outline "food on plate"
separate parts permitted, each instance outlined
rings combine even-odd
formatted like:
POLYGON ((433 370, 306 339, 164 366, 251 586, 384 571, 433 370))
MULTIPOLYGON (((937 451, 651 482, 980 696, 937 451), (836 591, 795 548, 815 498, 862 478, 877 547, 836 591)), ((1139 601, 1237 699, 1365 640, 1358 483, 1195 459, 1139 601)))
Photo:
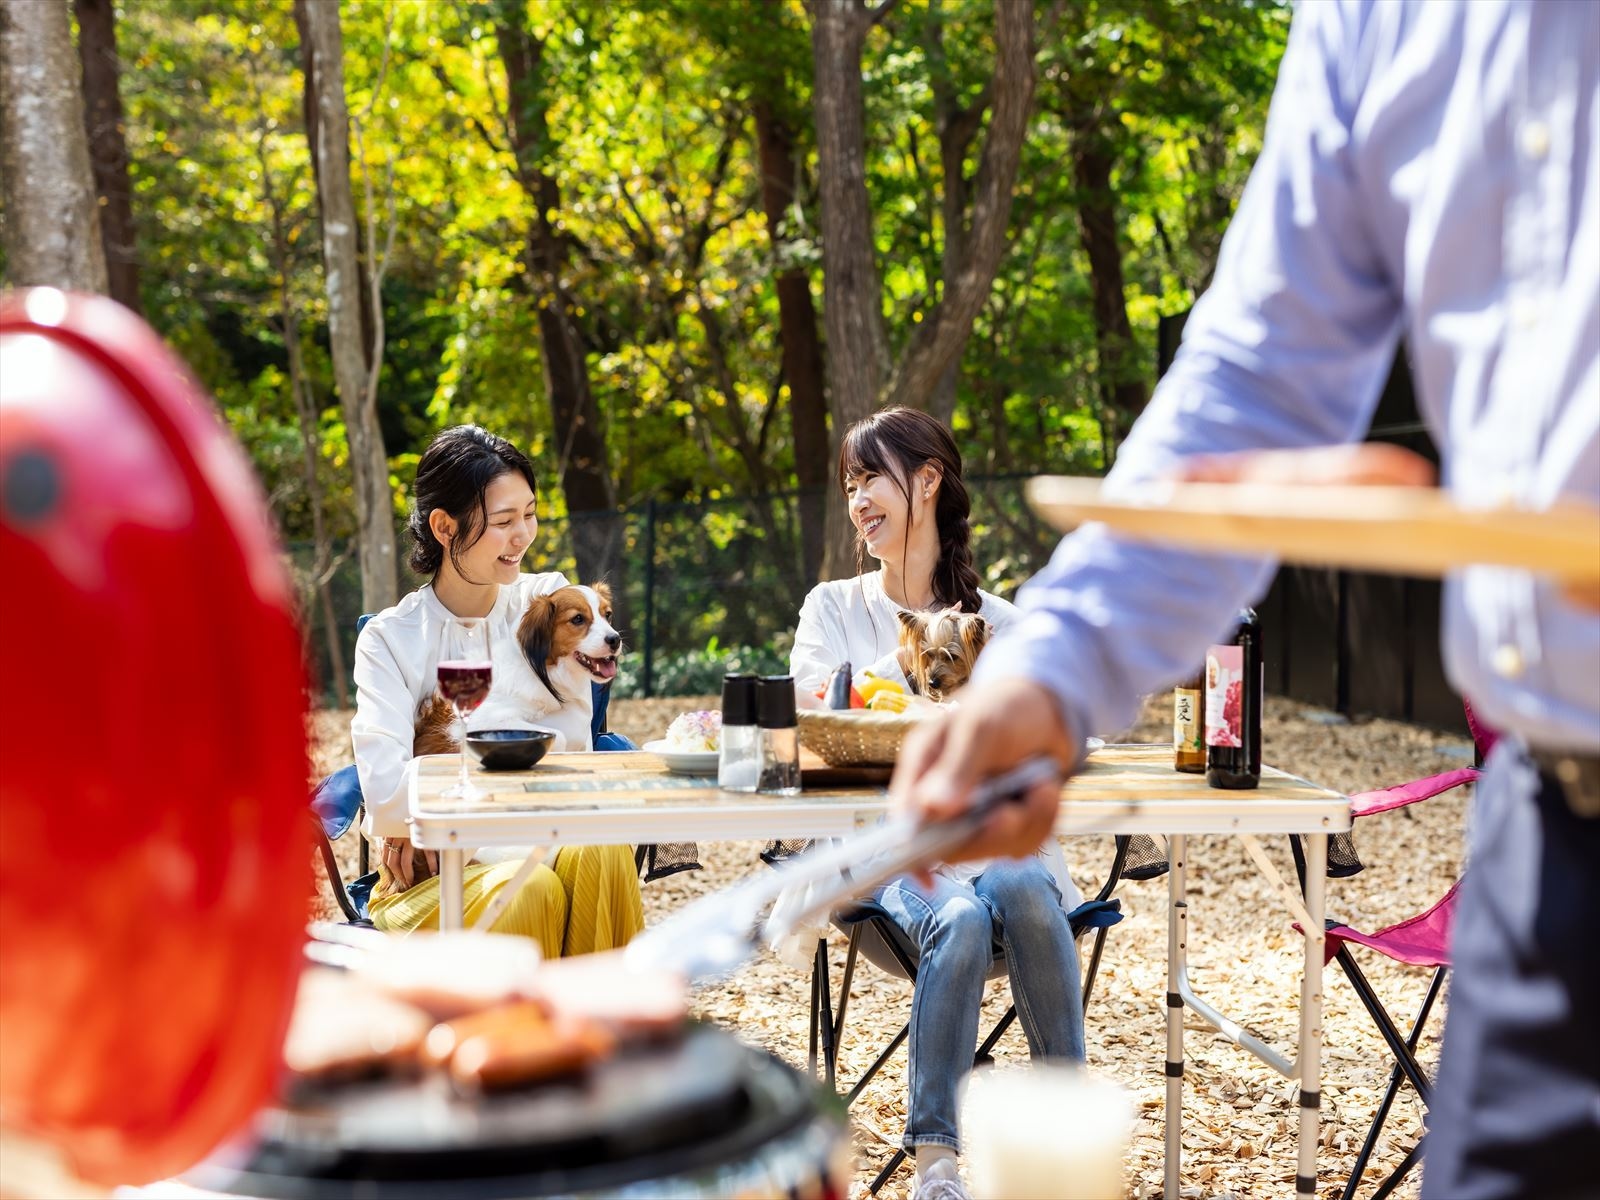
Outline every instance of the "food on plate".
POLYGON ((346 972, 313 967, 302 973, 283 1053, 285 1065, 294 1076, 308 1080, 333 1081, 413 1066, 433 1021, 425 1012, 346 972))
POLYGON ((700 710, 682 713, 669 724, 665 739, 670 750, 685 752, 717 752, 720 746, 722 720, 720 712, 713 710, 700 710))
POLYGON ((446 1070, 454 1083, 464 1087, 489 1089, 534 1083, 579 1072, 613 1053, 617 1039, 598 1023, 581 1017, 551 1019, 541 1003, 529 1001, 495 1007, 434 1026, 428 1033, 422 1055, 423 1065, 446 1070))
POLYGON ((353 969, 363 981, 396 999, 426 1011, 435 1019, 445 1019, 528 996, 542 964, 539 948, 532 940, 463 929, 416 938, 381 937, 362 941, 369 944, 353 969))
POLYGON ((612 1056, 621 1044, 677 1038, 681 1034, 687 1011, 687 986, 681 974, 629 965, 619 950, 541 964, 517 951, 523 940, 467 931, 401 940, 340 929, 331 941, 317 943, 346 964, 343 970, 314 966, 303 972, 283 1057, 295 1086, 320 1087, 380 1075, 438 1074, 467 1091, 517 1087, 578 1073, 612 1056), (409 943, 419 948, 397 956, 388 953, 409 943))
POLYGON ((681 975, 665 971, 645 970, 626 964, 622 951, 609 951, 558 960, 540 973, 530 992, 557 1018, 583 1017, 600 1023, 624 1037, 669 1035, 681 1028, 688 1008, 688 986, 681 975))

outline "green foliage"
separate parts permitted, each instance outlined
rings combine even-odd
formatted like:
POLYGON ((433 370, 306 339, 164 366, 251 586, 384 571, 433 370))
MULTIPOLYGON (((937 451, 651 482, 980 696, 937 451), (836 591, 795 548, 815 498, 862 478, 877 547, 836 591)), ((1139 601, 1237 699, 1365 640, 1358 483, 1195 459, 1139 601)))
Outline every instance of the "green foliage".
MULTIPOLYGON (((547 215, 570 250, 560 285, 571 294, 625 521, 631 608, 644 604, 644 505, 663 506, 653 552, 659 636, 678 649, 716 636, 760 646, 791 619, 807 584, 795 573, 800 533, 794 505, 747 501, 796 486, 775 283, 781 270, 805 269, 819 314, 823 298, 808 12, 801 0, 438 0, 356 0, 340 5, 356 202, 369 258, 394 235, 379 303, 387 332, 377 402, 401 515, 418 453, 442 425, 471 420, 513 437, 536 462, 544 527, 533 560, 552 569, 573 569, 559 472, 564 453, 547 402, 537 318, 549 298, 529 273, 527 235, 537 216, 511 150, 506 79, 495 31, 509 21, 538 38, 541 125, 525 161, 555 178, 560 201, 547 215), (794 136, 798 200, 768 231, 755 117, 759 108, 794 136), (729 563, 724 579, 695 574, 709 562, 729 563)), ((1109 153, 1135 370, 1151 382, 1157 320, 1185 309, 1208 280, 1228 218, 1257 149, 1289 14, 1279 3, 1216 4, 1213 0, 1040 0, 1034 114, 1021 152, 1007 253, 963 358, 953 425, 972 473, 1098 472, 1108 459, 1087 256, 1082 247, 1071 155, 1091 137, 1109 153)), ((122 79, 147 314, 205 382, 254 460, 286 538, 309 539, 313 517, 289 375, 290 325, 304 360, 327 528, 337 538, 354 529, 345 431, 329 368, 316 191, 304 126, 300 49, 289 0, 145 0, 119 8, 122 79)), ((945 237, 937 101, 981 102, 993 65, 993 0, 903 0, 868 36, 863 56, 868 188, 890 347, 902 347, 940 295, 945 237)), ((1010 491, 973 514, 994 587, 1009 590, 1053 540, 1010 491)), ((982 122, 960 168, 970 189, 984 148, 982 122)))
MULTIPOLYGON (((767 675, 788 673, 789 637, 779 637, 763 645, 722 647, 714 637, 704 648, 659 656, 654 659, 652 694, 658 696, 712 695, 720 693, 724 673, 745 673, 767 675)), ((614 687, 617 698, 644 697, 642 667, 636 660, 627 661, 614 687)))

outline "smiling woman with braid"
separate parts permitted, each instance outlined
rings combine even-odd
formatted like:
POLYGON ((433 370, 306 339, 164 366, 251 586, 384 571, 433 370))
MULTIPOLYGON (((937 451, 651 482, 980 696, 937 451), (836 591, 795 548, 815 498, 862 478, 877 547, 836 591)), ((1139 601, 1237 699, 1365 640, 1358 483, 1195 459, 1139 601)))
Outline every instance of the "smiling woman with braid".
MULTIPOLYGON (((918 947, 919 964, 911 1021, 908 1119, 902 1145, 916 1158, 916 1200, 962 1200, 967 1196, 955 1172, 957 1092, 974 1059, 982 995, 996 940, 1006 949, 1013 995, 1033 1058, 1083 1060, 1084 1045, 1078 959, 1067 915, 1080 901, 1054 838, 1035 857, 939 868, 928 887, 903 876, 873 894, 918 947)), ((1013 605, 980 589, 969 545, 970 503, 954 438, 945 426, 921 411, 892 406, 849 428, 842 443, 837 475, 857 534, 858 563, 871 554, 880 569, 819 585, 804 600, 791 657, 791 671, 802 693, 815 692, 844 661, 888 678, 916 677, 922 666, 902 656, 899 636, 905 623, 935 621, 952 609, 981 616, 999 629, 1014 619, 1013 605)), ((927 670, 923 690, 942 675, 927 670)))

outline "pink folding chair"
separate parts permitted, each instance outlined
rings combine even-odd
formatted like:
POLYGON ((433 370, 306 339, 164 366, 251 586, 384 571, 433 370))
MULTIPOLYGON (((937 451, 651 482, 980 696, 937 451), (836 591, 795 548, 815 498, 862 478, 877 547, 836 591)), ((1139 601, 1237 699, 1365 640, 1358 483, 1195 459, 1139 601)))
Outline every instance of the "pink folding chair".
MULTIPOLYGON (((1416 1057, 1416 1047, 1450 967, 1449 936, 1460 880, 1426 909, 1405 920, 1369 933, 1330 919, 1327 930, 1325 962, 1336 961, 1396 1059, 1385 1093, 1375 1114, 1341 1197, 1353 1200, 1403 1081, 1411 1083, 1426 1109, 1431 1104, 1432 1084, 1416 1057), (1403 964, 1433 968, 1433 977, 1408 1032, 1403 1035, 1357 962, 1350 946, 1359 945, 1403 964)), ((1358 820, 1426 800, 1478 779, 1477 768, 1461 768, 1411 782, 1351 796, 1352 817, 1358 820)), ((1387 1198, 1422 1158, 1424 1136, 1373 1193, 1372 1200, 1387 1198)), ((1498 736, 1479 724, 1468 705, 1467 716, 1480 765, 1498 736)), ((1304 862, 1297 838, 1293 849, 1304 886, 1304 862)))

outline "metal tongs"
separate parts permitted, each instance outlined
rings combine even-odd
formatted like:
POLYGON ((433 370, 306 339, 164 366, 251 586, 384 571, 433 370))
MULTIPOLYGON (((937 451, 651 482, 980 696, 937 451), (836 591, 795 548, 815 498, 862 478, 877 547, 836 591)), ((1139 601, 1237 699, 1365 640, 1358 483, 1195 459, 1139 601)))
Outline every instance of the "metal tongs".
POLYGON ((971 837, 1000 805, 1016 800, 1036 785, 1061 776, 1057 763, 1041 755, 979 785, 973 792, 973 804, 965 811, 947 820, 929 821, 911 814, 891 817, 874 830, 830 846, 817 846, 768 872, 687 905, 665 921, 635 938, 624 951, 629 967, 677 970, 693 984, 720 978, 742 965, 761 944, 774 945, 798 925, 915 868, 936 863, 971 837))

